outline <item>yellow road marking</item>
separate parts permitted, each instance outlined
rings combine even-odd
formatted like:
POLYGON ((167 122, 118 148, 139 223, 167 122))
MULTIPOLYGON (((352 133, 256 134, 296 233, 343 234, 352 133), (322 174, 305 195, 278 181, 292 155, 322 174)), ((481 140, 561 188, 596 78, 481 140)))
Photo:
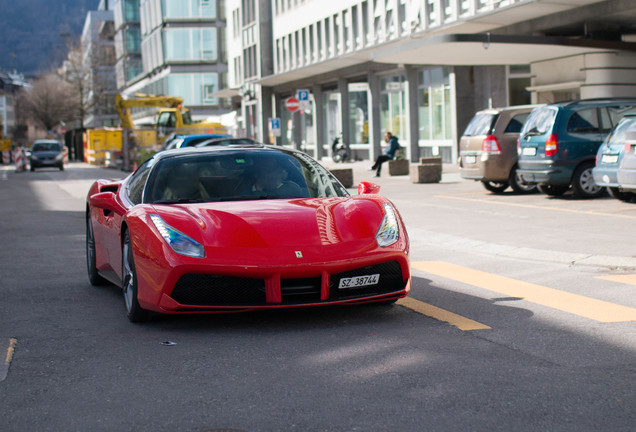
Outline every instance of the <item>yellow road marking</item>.
POLYGON ((404 306, 417 312, 440 321, 446 322, 464 331, 491 329, 491 327, 472 320, 437 307, 415 299, 410 297, 406 297, 398 300, 397 304, 404 306))
POLYGON ((14 348, 17 343, 17 339, 11 337, 10 342, 9 347, 8 347, 5 361, 5 365, 9 365, 11 362, 14 352, 14 348))
POLYGON ((426 272, 488 290, 504 294, 511 297, 522 298, 531 302, 584 317, 601 322, 617 322, 636 321, 636 309, 546 287, 484 272, 440 261, 427 261, 425 262, 413 262, 412 267, 426 272))
POLYGON ((636 274, 628 274, 630 275, 626 275, 604 276, 600 276, 596 278, 601 279, 627 284, 636 285, 636 274))
POLYGON ((636 215, 631 215, 610 213, 592 210, 579 210, 555 207, 546 205, 537 205, 516 203, 476 198, 470 198, 458 196, 446 195, 435 195, 436 198, 442 198, 486 203, 491 204, 496 204, 500 205, 518 207, 538 209, 545 209, 569 213, 586 214, 601 216, 609 216, 614 217, 636 219, 636 215))

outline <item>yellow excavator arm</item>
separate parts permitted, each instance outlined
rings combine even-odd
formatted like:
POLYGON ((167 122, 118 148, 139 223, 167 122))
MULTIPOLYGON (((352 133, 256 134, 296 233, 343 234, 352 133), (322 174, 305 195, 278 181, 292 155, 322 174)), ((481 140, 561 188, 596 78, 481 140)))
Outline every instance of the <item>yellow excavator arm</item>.
POLYGON ((137 93, 131 98, 124 98, 121 94, 117 94, 115 102, 117 112, 121 120, 122 128, 132 129, 134 126, 130 110, 133 107, 145 107, 168 108, 179 108, 183 103, 183 98, 170 96, 160 96, 137 93))

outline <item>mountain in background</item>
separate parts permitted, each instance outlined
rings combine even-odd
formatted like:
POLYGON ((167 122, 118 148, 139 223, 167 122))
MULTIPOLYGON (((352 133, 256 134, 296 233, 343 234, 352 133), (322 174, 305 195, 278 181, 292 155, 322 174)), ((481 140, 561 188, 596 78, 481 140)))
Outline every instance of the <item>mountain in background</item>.
POLYGON ((0 70, 9 71, 15 70, 27 76, 34 76, 39 72, 45 72, 61 65, 66 56, 67 48, 67 42, 78 42, 83 28, 87 12, 98 8, 99 0, 0 0, 0 70))

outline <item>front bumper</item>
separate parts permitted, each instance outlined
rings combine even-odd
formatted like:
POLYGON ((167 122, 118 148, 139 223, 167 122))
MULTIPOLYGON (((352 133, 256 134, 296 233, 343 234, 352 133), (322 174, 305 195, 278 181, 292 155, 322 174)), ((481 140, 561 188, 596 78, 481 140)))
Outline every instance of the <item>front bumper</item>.
POLYGON ((618 170, 618 165, 610 166, 599 165, 593 168, 592 172, 594 181, 598 186, 605 187, 619 187, 617 174, 618 170))
POLYGON ((630 169, 620 168, 617 173, 617 181, 619 185, 620 190, 631 192, 636 192, 636 169, 630 169))
POLYGON ((228 312, 297 307, 343 304, 351 304, 398 299, 407 295, 410 290, 410 268, 407 252, 394 250, 369 254, 365 257, 312 263, 267 265, 262 262, 257 265, 234 264, 212 265, 193 258, 183 257, 180 263, 169 263, 146 258, 142 255, 134 257, 137 270, 139 303, 143 308, 163 313, 228 312), (377 283, 356 288, 339 288, 340 279, 376 275, 380 276, 377 283))

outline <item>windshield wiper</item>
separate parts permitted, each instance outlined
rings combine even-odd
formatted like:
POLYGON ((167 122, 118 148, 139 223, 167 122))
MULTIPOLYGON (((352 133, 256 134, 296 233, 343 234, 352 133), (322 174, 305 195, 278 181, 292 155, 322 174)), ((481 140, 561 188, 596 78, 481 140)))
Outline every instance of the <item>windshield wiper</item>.
POLYGON ((206 200, 200 199, 178 198, 180 199, 171 199, 157 200, 152 203, 155 204, 180 204, 195 203, 199 203, 206 202, 206 200))

